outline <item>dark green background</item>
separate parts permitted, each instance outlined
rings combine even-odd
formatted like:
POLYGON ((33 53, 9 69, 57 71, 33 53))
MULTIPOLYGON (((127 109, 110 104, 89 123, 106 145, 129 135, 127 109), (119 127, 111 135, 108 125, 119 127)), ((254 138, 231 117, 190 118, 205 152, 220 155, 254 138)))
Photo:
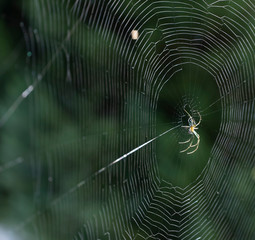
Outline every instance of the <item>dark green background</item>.
MULTIPOLYGON (((61 239, 60 228, 65 237, 65 232, 60 226, 70 225, 70 229, 79 229, 84 211, 89 211, 85 219, 90 219, 98 210, 107 199, 99 198, 98 202, 94 203, 97 192, 92 190, 82 192, 93 195, 87 200, 80 216, 71 215, 67 206, 75 204, 69 198, 65 204, 61 204, 51 211, 48 208, 54 200, 61 196, 86 177, 92 178, 91 186, 108 191, 110 187, 116 187, 116 192, 121 195, 118 183, 124 182, 124 177, 108 170, 112 176, 111 183, 94 181, 94 173, 106 166, 104 162, 95 161, 103 156, 109 164, 123 154, 120 143, 106 145, 122 138, 117 135, 128 129, 130 136, 129 141, 123 143, 129 151, 170 128, 179 124, 187 126, 188 119, 183 110, 184 105, 191 105, 190 112, 202 111, 220 98, 219 90, 214 78, 204 69, 192 64, 185 64, 182 71, 177 73, 165 85, 159 96, 156 112, 156 125, 152 125, 150 121, 145 119, 138 127, 135 121, 138 105, 132 97, 138 90, 133 86, 129 86, 127 103, 113 91, 105 97, 104 89, 112 89, 121 91, 117 86, 119 77, 126 81, 125 76, 116 76, 112 78, 112 86, 106 86, 103 81, 99 87, 95 82, 70 81, 67 76, 66 71, 68 67, 65 58, 65 48, 60 54, 59 66, 54 66, 43 76, 43 80, 34 92, 28 98, 24 99, 5 124, 0 127, 0 228, 13 230, 38 211, 47 213, 41 224, 39 216, 35 225, 47 230, 41 234, 47 238, 48 235, 61 239), (59 216, 63 216, 60 223, 56 223, 56 229, 49 229, 54 221, 54 211, 58 211, 59 216), (58 182, 52 185, 49 178, 51 171, 56 171, 58 182), (136 141, 137 135, 142 133, 142 128, 151 133, 141 138, 145 141, 136 141), (122 116, 125 104, 127 104, 127 117, 124 122, 122 116), (102 133, 99 144, 96 137, 102 133), (47 222, 47 217, 52 220, 47 222), (88 157, 91 161, 85 161, 88 157), (83 123, 80 119, 85 119, 83 123), (89 94, 85 96, 84 92, 89 94)), ((43 54, 37 49, 31 53, 31 40, 29 36, 30 27, 38 24, 39 17, 32 15, 32 11, 28 7, 28 2, 22 4, 18 1, 1 1, 0 8, 0 118, 5 115, 21 93, 32 83, 45 66, 45 57, 50 50, 46 49, 43 54)), ((185 129, 181 128, 156 140, 152 153, 155 154, 160 178, 174 186, 185 187, 196 180, 210 160, 212 147, 218 134, 221 120, 221 105, 220 100, 202 114, 202 121, 198 131, 202 139, 199 148, 193 155, 179 152, 185 148, 177 142, 187 140, 190 136, 185 129)), ((114 53, 104 62, 97 58, 101 48, 95 52, 89 51, 90 46, 85 45, 83 49, 75 46, 74 54, 70 56, 72 72, 77 67, 73 65, 75 57, 81 55, 83 65, 98 61, 96 65, 92 65, 88 75, 97 77, 97 73, 107 74, 105 62, 117 62, 114 53)), ((49 39, 50 45, 61 46, 57 33, 57 27, 62 24, 65 28, 67 23, 53 24, 46 18, 45 25, 54 25, 51 29, 43 29, 41 39, 49 39)), ((90 37, 95 41, 95 45, 103 42, 105 49, 111 43, 98 38, 100 34, 95 30, 84 28, 84 37, 90 31, 90 37)), ((166 47, 160 31, 156 32, 147 44, 161 39, 157 44, 156 49, 159 53, 166 47)), ((242 187, 237 187, 234 196, 244 195, 242 187)), ((120 66, 130 74, 129 68, 125 69, 127 63, 119 61, 120 66)), ((155 28, 155 19, 151 19, 147 27, 155 28)), ((122 172, 127 178, 133 174, 126 169, 122 172)), ((118 30, 111 29, 113 36, 117 34, 118 30)), ((25 232, 31 232, 30 228, 25 228, 25 232)), ((145 115, 150 111, 144 108, 145 115)), ((193 116, 198 121, 197 115, 193 116)), ((137 52, 142 51, 138 47, 137 52)))

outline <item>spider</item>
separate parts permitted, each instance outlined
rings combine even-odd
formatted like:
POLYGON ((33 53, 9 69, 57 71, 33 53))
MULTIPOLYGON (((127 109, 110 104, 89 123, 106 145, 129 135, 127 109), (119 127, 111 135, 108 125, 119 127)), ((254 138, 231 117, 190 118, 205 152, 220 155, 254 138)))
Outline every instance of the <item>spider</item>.
POLYGON ((198 133, 194 130, 198 129, 197 127, 201 122, 202 118, 199 112, 197 110, 196 112, 198 113, 199 117, 200 118, 198 123, 196 123, 194 119, 186 109, 184 107, 184 110, 187 114, 189 116, 188 121, 189 126, 181 126, 187 129, 189 129, 188 132, 188 133, 192 135, 192 137, 186 141, 184 142, 179 142, 179 144, 185 144, 190 142, 189 146, 185 149, 179 152, 182 153, 187 151, 191 148, 196 148, 192 151, 186 153, 189 154, 191 154, 195 152, 198 149, 200 141, 200 137, 198 133), (194 135, 197 139, 197 142, 194 144, 193 145, 194 135))

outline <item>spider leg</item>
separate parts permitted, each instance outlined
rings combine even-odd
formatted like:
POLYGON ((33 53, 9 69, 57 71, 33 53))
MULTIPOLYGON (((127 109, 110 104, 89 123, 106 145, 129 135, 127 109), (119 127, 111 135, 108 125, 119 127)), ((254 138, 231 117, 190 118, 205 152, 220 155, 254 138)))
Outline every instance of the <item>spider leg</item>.
POLYGON ((189 117, 189 118, 193 118, 192 117, 188 111, 184 108, 184 110, 187 114, 189 117))
POLYGON ((179 152, 181 153, 185 152, 190 148, 191 148, 193 142, 193 138, 192 137, 192 141, 190 137, 191 142, 190 142, 189 146, 185 149, 179 152))
POLYGON ((187 153, 187 154, 191 154, 195 152, 195 150, 196 152, 199 146, 199 144, 197 144, 197 147, 192 151, 187 153))
MULTIPOLYGON (((199 116, 199 122, 195 125, 198 126, 201 122, 202 118, 200 113, 197 111, 197 113, 199 116)), ((186 104, 184 107, 184 111, 186 112, 189 117, 189 118, 193 119, 189 112, 185 109, 186 104)))
POLYGON ((193 132, 194 134, 197 138, 197 143, 191 146, 191 147, 195 147, 196 145, 196 147, 193 151, 189 152, 187 152, 187 154, 191 154, 195 152, 195 150, 196 152, 199 146, 200 141, 200 137, 199 134, 197 134, 194 130, 193 132))
POLYGON ((191 138, 189 139, 188 140, 183 142, 179 142, 179 144, 184 144, 190 142, 191 138))
POLYGON ((199 145, 200 142, 200 138, 197 138, 197 143, 191 146, 191 147, 195 147, 195 146, 199 145))

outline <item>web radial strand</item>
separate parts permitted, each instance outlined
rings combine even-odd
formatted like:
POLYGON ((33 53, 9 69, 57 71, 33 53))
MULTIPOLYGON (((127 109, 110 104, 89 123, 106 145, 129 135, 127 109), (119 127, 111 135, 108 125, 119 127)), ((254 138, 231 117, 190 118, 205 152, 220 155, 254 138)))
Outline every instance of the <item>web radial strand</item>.
MULTIPOLYGON (((32 74, 28 90, 22 91, 24 95, 31 95, 33 104, 33 170, 36 180, 35 187, 35 214, 20 224, 19 231, 23 233, 32 228, 31 239, 244 239, 255 239, 255 218, 254 214, 255 192, 254 148, 255 136, 255 80, 254 58, 255 40, 255 5, 250 1, 176 1, 82 0, 70 1, 33 0, 29 2, 30 12, 28 40, 28 50, 33 53, 30 64, 32 74), (173 102, 179 93, 190 106, 190 114, 199 110, 202 116, 201 129, 206 119, 220 118, 220 129, 208 129, 218 135, 209 149, 205 165, 197 177, 182 187, 162 177, 162 167, 157 154, 157 138, 180 136, 179 132, 180 119, 168 123, 167 129, 174 129, 163 135, 157 132, 157 111, 163 90, 172 83, 167 96, 173 102), (175 83, 173 79, 187 69, 200 69, 213 79, 219 97, 212 96, 213 102, 202 102, 198 109, 196 100, 189 101, 189 96, 202 92, 207 83, 207 79, 193 79, 189 79, 175 83), (137 30, 135 39, 131 34, 133 30, 137 30)), ((180 154, 178 147, 167 147, 172 156, 178 158, 180 154)), ((199 152, 210 136, 200 138, 199 152)), ((186 179, 185 173, 177 172, 176 179, 186 179)), ((184 119, 183 104, 178 111, 179 116, 184 119)), ((195 156, 187 161, 194 161, 194 167, 199 155, 195 156)), ((175 170, 169 168, 169 173, 174 174, 175 170)))

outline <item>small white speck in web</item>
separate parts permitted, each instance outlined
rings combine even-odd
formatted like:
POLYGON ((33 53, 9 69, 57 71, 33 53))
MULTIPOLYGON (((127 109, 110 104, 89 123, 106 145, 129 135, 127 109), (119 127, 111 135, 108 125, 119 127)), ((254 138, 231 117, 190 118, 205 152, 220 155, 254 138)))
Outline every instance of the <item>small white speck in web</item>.
POLYGON ((133 40, 137 40, 139 36, 139 34, 138 30, 132 30, 131 35, 133 40))

